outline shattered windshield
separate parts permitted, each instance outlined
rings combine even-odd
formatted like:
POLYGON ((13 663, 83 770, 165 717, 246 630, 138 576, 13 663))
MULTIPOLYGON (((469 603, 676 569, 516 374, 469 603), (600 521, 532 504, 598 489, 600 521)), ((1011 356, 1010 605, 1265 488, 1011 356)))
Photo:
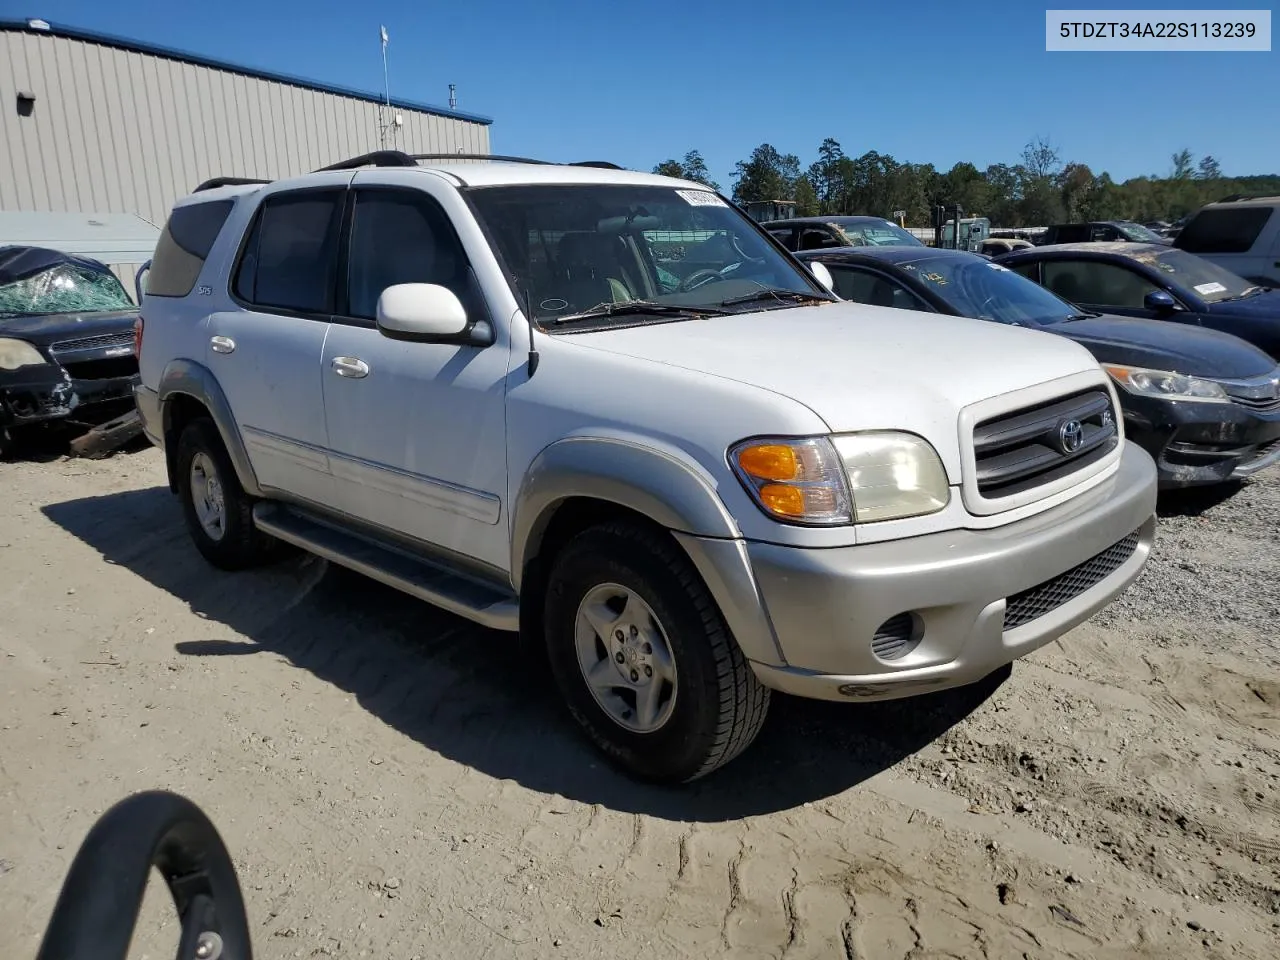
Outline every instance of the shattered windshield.
POLYGON ((91 270, 64 263, 0 286, 0 320, 7 317, 130 310, 135 306, 121 284, 112 273, 91 270))
POLYGON ((750 310, 784 306, 786 297, 827 297, 803 271, 779 253, 744 215, 710 191, 626 184, 580 184, 576 185, 530 185, 472 188, 468 196, 481 223, 492 237, 506 273, 515 282, 522 305, 529 303, 534 319, 551 324, 586 313, 603 322, 630 322, 638 311, 680 319, 702 311, 722 313, 756 293, 770 301, 751 299, 750 310), (774 299, 766 291, 774 291, 784 299, 774 299))
POLYGON ((1164 239, 1147 227, 1133 222, 1119 222, 1115 224, 1116 229, 1132 242, 1150 242, 1163 243, 1164 239))

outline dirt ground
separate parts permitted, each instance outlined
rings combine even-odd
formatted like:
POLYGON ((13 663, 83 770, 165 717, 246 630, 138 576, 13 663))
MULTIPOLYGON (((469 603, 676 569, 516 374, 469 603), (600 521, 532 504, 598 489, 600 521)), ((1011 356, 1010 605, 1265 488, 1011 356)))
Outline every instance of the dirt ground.
MULTIPOLYGON (((1226 500, 1213 495, 1180 499, 1167 513, 1149 570, 1122 602, 987 684, 890 705, 830 706, 780 698, 757 746, 712 778, 682 790, 637 787, 597 761, 509 642, 315 559, 295 558, 266 570, 228 576, 208 568, 189 544, 157 450, 93 462, 61 459, 0 465, 0 956, 33 958, 70 859, 96 816, 131 791, 162 786, 189 795, 213 817, 237 860, 259 958, 669 957, 900 958, 1274 957, 1280 937, 1280 470, 1255 480, 1226 500)), ((177 924, 153 883, 134 940, 134 957, 172 957, 177 924)))

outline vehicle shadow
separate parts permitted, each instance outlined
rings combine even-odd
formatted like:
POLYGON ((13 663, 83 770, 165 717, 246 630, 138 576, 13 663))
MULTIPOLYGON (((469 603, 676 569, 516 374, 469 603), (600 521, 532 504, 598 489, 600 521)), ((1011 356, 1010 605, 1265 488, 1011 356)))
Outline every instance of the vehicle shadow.
POLYGON ((1248 480, 1234 480, 1211 485, 1167 490, 1160 493, 1157 504, 1157 513, 1159 518, 1182 517, 1197 517, 1221 505, 1234 496, 1248 484, 1248 480))
POLYGON ((177 642, 179 654, 202 657, 275 653, 352 695, 366 710, 424 747, 496 778, 513 780, 535 790, 617 810, 685 821, 724 821, 786 809, 844 792, 919 750, 976 709, 1009 675, 1008 668, 972 686, 889 703, 852 705, 813 702, 778 696, 762 736, 746 754, 706 779, 676 789, 638 784, 604 763, 563 712, 542 667, 521 655, 513 635, 484 630, 368 579, 300 553, 271 567, 233 575, 209 568, 188 540, 176 499, 159 487, 52 504, 42 509, 48 518, 101 553, 105 562, 122 566, 187 603, 198 616, 224 624, 245 640, 177 642))

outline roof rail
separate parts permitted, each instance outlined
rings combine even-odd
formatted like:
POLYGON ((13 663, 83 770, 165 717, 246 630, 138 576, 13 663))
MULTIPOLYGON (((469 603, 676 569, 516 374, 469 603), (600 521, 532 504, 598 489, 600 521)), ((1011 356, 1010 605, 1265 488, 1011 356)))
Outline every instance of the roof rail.
POLYGON ((263 179, 231 177, 218 177, 204 181, 194 188, 193 193, 209 190, 225 186, 242 185, 263 185, 271 183, 271 180, 263 179))
POLYGON ((416 161, 413 157, 401 151, 393 150, 383 150, 369 153, 323 167, 312 172, 337 171, 354 169, 365 166, 392 167, 409 167, 416 166, 416 161))
POLYGON ((414 160, 486 160, 512 162, 546 165, 547 161, 515 156, 484 154, 451 153, 412 154, 414 160))
POLYGON ((616 164, 608 161, 582 161, 569 164, 574 166, 598 168, 616 170, 622 170, 623 168, 616 164))
POLYGON ((1251 199, 1253 197, 1242 194, 1231 194, 1214 202, 1223 203, 1234 202, 1247 199, 1251 199))

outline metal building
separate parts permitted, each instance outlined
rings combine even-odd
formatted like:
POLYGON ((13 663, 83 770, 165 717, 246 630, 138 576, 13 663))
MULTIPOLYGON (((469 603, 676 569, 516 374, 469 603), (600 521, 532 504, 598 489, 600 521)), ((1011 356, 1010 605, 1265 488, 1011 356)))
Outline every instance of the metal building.
POLYGON ((394 98, 387 110, 380 95, 234 65, 178 51, 45 23, 44 21, 0 21, 0 210, 129 213, 161 226, 173 202, 203 180, 220 175, 278 179, 381 148, 417 153, 489 153, 489 118, 394 98))

